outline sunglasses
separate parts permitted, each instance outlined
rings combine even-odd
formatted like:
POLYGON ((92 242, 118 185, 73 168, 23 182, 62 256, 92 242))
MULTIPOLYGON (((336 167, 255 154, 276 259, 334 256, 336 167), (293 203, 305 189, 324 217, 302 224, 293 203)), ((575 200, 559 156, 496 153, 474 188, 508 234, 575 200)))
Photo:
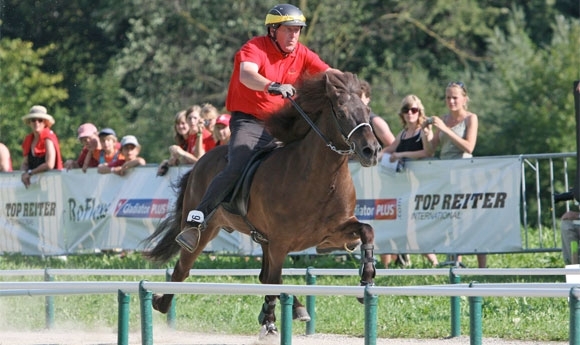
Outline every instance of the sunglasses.
POLYGON ((450 82, 447 86, 448 87, 454 86, 458 86, 464 90, 466 89, 464 83, 460 81, 454 81, 450 82))
POLYGON ((44 122, 44 120, 39 118, 32 118, 28 120, 32 123, 37 122, 44 122))
POLYGON ((402 114, 405 114, 409 112, 409 110, 414 114, 418 113, 419 111, 420 110, 416 107, 407 108, 409 107, 403 107, 402 110, 402 114))

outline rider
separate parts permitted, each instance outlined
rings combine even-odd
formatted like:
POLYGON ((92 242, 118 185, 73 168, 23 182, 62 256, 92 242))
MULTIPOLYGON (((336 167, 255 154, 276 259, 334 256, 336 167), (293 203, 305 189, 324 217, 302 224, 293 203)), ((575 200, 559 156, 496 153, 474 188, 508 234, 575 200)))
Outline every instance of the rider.
POLYGON ((331 68, 315 53, 299 42, 300 35, 306 20, 301 10, 291 4, 279 4, 270 9, 265 20, 267 31, 266 35, 253 38, 244 44, 235 56, 233 72, 230 81, 226 102, 226 107, 232 116, 230 121, 231 137, 229 142, 228 161, 227 165, 211 182, 196 210, 190 211, 186 219, 187 225, 175 240, 188 251, 193 251, 198 245, 201 233, 205 228, 205 222, 232 189, 239 178, 246 164, 255 152, 266 146, 271 145, 274 139, 265 129, 263 121, 285 105, 285 98, 294 96, 296 91, 293 85, 298 84, 303 77, 327 71, 331 68))

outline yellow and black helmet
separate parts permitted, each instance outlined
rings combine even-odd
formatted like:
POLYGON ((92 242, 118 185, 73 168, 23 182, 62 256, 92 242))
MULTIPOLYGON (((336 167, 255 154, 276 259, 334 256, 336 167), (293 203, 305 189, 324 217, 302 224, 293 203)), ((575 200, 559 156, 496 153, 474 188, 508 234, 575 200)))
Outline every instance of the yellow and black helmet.
POLYGON ((279 4, 270 9, 266 17, 265 24, 267 26, 272 26, 277 27, 281 25, 292 26, 306 26, 306 19, 300 9, 292 5, 288 4, 279 4))

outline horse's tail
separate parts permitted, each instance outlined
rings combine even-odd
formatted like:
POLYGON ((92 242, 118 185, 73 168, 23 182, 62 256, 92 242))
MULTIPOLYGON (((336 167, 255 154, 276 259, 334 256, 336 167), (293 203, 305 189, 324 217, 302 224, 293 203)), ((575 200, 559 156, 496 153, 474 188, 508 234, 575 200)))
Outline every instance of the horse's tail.
POLYGON ((183 202, 187 187, 188 182, 192 169, 182 176, 177 187, 178 196, 175 205, 174 210, 170 211, 168 216, 157 226, 155 231, 143 241, 146 245, 143 254, 148 260, 164 263, 168 261, 180 251, 180 245, 174 240, 181 230, 181 226, 183 206, 183 202))

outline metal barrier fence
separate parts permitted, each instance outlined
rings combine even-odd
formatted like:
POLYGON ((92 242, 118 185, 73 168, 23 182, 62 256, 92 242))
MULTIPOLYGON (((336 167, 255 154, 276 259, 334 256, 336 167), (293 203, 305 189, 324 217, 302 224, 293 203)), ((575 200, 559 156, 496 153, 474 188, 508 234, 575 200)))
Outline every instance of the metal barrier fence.
MULTIPOLYGON (((134 282, 53 282, 55 272, 64 275, 99 274, 115 276, 126 275, 170 275, 169 270, 19 270, 0 271, 0 276, 35 275, 44 275, 46 282, 0 282, 0 296, 42 295, 47 297, 47 328, 54 324, 54 306, 48 307, 54 295, 118 293, 119 310, 118 327, 118 344, 128 344, 128 329, 129 293, 140 292, 141 328, 143 344, 152 344, 151 299, 152 291, 162 293, 217 294, 244 294, 281 295, 282 313, 281 344, 291 344, 292 324, 292 295, 307 295, 307 309, 311 316, 311 321, 307 328, 306 334, 314 334, 315 316, 314 295, 336 295, 364 297, 365 305, 365 345, 376 344, 377 328, 377 299, 379 295, 400 296, 449 296, 451 304, 451 337, 460 336, 460 296, 468 296, 470 305, 470 344, 481 345, 482 332, 481 319, 482 297, 488 296, 499 297, 569 297, 570 314, 569 325, 570 344, 580 345, 580 291, 576 284, 552 283, 542 283, 484 284, 480 283, 460 284, 460 275, 511 275, 564 275, 571 274, 580 275, 580 269, 466 269, 454 267, 449 270, 439 269, 393 270, 377 270, 377 275, 392 276, 449 275, 451 285, 426 286, 379 287, 313 286, 316 282, 316 274, 341 276, 358 275, 358 269, 288 269, 283 272, 287 275, 306 274, 307 286, 295 285, 220 284, 212 283, 165 283, 141 281, 139 285, 134 282)), ((260 270, 191 270, 192 275, 235 275, 242 276, 256 273, 260 270)), ((175 311, 173 305, 168 317, 168 325, 174 326, 175 311)))
MULTIPOLYGON (((566 192, 571 188, 570 183, 574 179, 575 173, 569 169, 576 169, 576 152, 566 153, 532 154, 520 155, 522 167, 522 181, 521 224, 524 230, 522 242, 524 252, 552 252, 561 251, 560 228, 559 219, 561 215, 557 213, 562 207, 558 207, 553 197, 554 193, 566 192), (533 227, 537 228, 537 239, 538 247, 532 247, 530 243, 531 231, 533 227)), ((570 201, 566 201, 563 207, 565 211, 570 210, 570 201)))
MULTIPOLYGON (((559 208, 553 197, 554 193, 566 192, 571 188, 570 183, 574 181, 574 172, 569 171, 570 167, 576 168, 576 152, 554 153, 520 155, 522 167, 522 185, 521 224, 524 231, 522 242, 523 252, 550 252, 561 251, 560 231, 560 224, 559 220, 561 215, 557 213, 559 208), (531 228, 537 228, 537 239, 538 247, 533 247, 530 243, 530 232, 531 228)), ((567 201, 562 207, 569 212, 571 201, 567 201)))
POLYGON ((534 287, 529 284, 509 284, 505 286, 486 287, 485 284, 448 286, 360 287, 329 286, 275 285, 207 283, 168 283, 142 281, 137 285, 136 281, 131 283, 123 282, 40 282, 16 283, 8 285, 2 284, 0 296, 94 294, 118 293, 118 345, 128 345, 129 293, 139 292, 141 321, 141 336, 143 345, 153 345, 152 306, 152 293, 242 295, 247 294, 280 295, 282 310, 280 336, 280 345, 292 345, 292 309, 293 295, 335 295, 364 297, 365 310, 364 331, 365 345, 376 345, 377 337, 377 314, 378 296, 449 296, 453 297, 468 296, 470 305, 470 345, 482 345, 481 312, 483 297, 549 297, 558 298, 569 297, 570 312, 569 331, 571 345, 580 345, 580 289, 572 284, 555 283, 534 287))

